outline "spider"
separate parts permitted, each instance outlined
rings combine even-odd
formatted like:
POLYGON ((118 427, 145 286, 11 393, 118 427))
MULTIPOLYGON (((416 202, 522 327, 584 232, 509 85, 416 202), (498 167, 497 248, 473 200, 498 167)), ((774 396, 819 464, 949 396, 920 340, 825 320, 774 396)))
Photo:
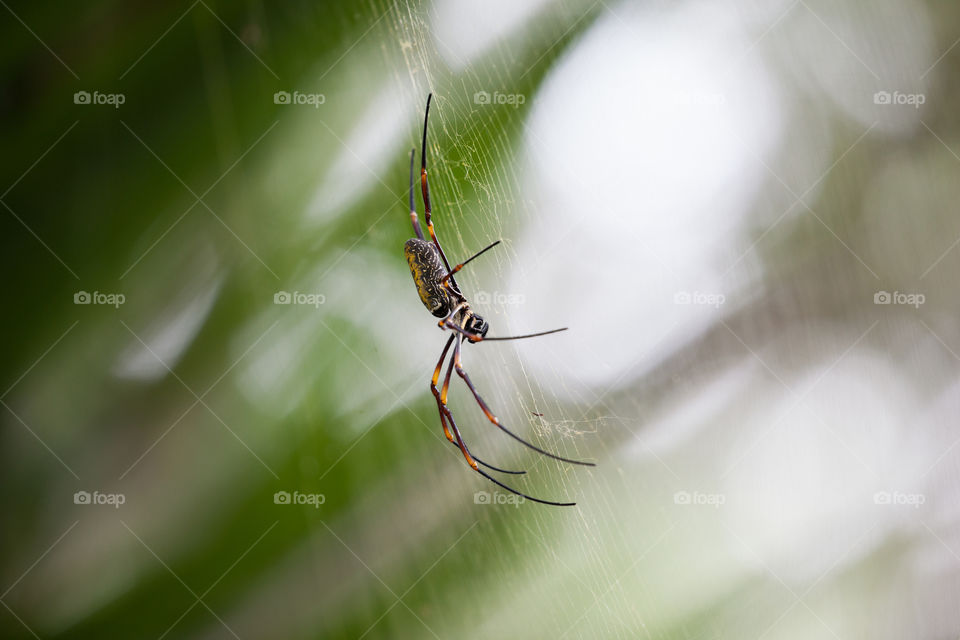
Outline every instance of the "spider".
POLYGON ((504 426, 479 394, 461 362, 461 350, 463 342, 476 343, 483 341, 512 340, 536 337, 564 331, 567 327, 531 334, 506 337, 487 337, 489 325, 480 315, 473 311, 467 299, 460 290, 454 276, 468 263, 499 244, 499 239, 451 269, 433 226, 426 164, 426 146, 429 111, 432 94, 427 97, 422 141, 420 178, 425 220, 430 239, 426 239, 420 225, 414 202, 414 183, 415 149, 411 149, 409 202, 411 223, 416 236, 405 243, 404 252, 421 301, 435 317, 440 318, 438 325, 442 330, 453 330, 445 345, 432 377, 430 389, 436 400, 445 437, 459 449, 472 469, 500 487, 534 502, 557 506, 574 506, 573 502, 558 502, 534 498, 507 485, 485 472, 481 466, 496 472, 518 475, 526 472, 503 469, 484 462, 470 452, 462 437, 447 403, 447 395, 454 369, 465 383, 488 420, 504 432, 527 447, 547 457, 567 463, 594 467, 594 463, 565 458, 540 448, 522 438, 504 426), (437 385, 443 365, 452 346, 453 353, 449 360, 442 388, 438 389, 437 385))

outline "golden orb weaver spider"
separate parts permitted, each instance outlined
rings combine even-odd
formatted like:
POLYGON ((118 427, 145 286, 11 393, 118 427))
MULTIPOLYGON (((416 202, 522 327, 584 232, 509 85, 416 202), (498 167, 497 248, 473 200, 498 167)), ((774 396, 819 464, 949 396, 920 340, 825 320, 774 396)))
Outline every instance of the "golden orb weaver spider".
POLYGON ((421 301, 434 316, 440 318, 438 325, 443 330, 450 329, 454 332, 447 341, 433 374, 430 389, 436 400, 444 433, 447 439, 459 449, 472 469, 504 489, 532 501, 553 506, 574 506, 573 502, 558 502, 534 498, 503 483, 482 470, 481 466, 496 472, 518 475, 527 472, 503 469, 484 462, 471 453, 464 442, 447 403, 447 395, 454 369, 465 383, 488 420, 504 432, 527 447, 547 457, 567 463, 595 467, 594 463, 565 458, 542 449, 522 438, 504 426, 479 394, 461 363, 461 349, 464 338, 470 343, 485 341, 525 339, 565 331, 566 327, 532 334, 504 337, 487 337, 489 325, 481 316, 474 312, 453 276, 472 260, 499 244, 499 239, 451 269, 433 227, 426 163, 426 146, 429 111, 432 93, 427 99, 424 121, 421 155, 421 188, 426 226, 431 240, 425 238, 418 219, 414 201, 414 183, 415 149, 411 149, 409 202, 411 223, 416 236, 405 243, 404 252, 421 301), (448 364, 442 388, 437 388, 441 370, 452 345, 454 349, 448 364))

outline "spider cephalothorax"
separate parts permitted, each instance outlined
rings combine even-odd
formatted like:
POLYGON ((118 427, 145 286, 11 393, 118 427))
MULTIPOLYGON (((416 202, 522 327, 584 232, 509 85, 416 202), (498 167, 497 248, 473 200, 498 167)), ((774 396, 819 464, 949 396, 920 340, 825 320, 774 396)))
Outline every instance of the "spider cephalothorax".
POLYGON ((522 474, 526 472, 505 470, 486 463, 471 453, 464 442, 447 403, 447 396, 453 371, 464 381, 488 420, 506 433, 526 446, 548 457, 568 463, 594 467, 592 463, 565 458, 546 451, 528 442, 502 425, 478 393, 461 362, 461 349, 464 338, 471 343, 496 340, 510 340, 540 336, 565 330, 565 328, 519 336, 486 338, 489 324, 473 311, 453 276, 472 260, 500 243, 496 241, 464 261, 451 268, 436 235, 431 217, 431 209, 426 164, 426 138, 431 95, 427 98, 421 154, 421 183, 425 220, 430 239, 426 239, 420 225, 414 203, 414 175, 415 149, 411 150, 409 203, 411 223, 416 235, 404 244, 404 253, 421 301, 431 314, 441 319, 437 324, 444 330, 451 329, 454 333, 448 339, 435 369, 430 386, 437 403, 444 432, 448 440, 459 448, 471 468, 501 487, 533 501, 557 506, 571 506, 576 503, 561 503, 534 498, 518 491, 495 479, 478 467, 482 466, 495 471, 510 474, 522 474), (437 386, 441 370, 452 345, 454 349, 441 390, 437 386))

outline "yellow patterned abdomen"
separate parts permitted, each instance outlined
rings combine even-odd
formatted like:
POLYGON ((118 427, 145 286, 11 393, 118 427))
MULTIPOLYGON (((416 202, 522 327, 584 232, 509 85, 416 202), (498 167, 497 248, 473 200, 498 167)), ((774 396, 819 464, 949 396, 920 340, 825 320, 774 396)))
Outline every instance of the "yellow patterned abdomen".
POLYGON ((419 297, 426 308, 436 317, 443 318, 448 314, 451 308, 450 295, 441 283, 442 278, 447 273, 436 249, 431 242, 411 237, 404 245, 404 251, 419 297))

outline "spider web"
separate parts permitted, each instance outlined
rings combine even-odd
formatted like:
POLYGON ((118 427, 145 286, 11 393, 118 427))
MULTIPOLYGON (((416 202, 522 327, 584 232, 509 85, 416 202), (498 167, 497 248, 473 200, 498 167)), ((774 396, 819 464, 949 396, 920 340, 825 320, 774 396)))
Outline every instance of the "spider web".
POLYGON ((582 0, 217 4, 207 1, 154 12, 83 62, 84 33, 119 33, 113 12, 94 12, 81 30, 64 14, 13 2, 12 41, 30 64, 14 83, 7 205, 11 261, 33 273, 8 299, 28 299, 7 320, 28 337, 8 364, 3 470, 10 527, 0 635, 53 637, 178 636, 272 638, 956 637, 956 471, 958 242, 957 128, 949 74, 956 71, 958 9, 949 3, 753 0, 618 2, 582 0), (501 337, 567 326, 570 331, 526 341, 466 345, 462 357, 478 389, 505 425, 546 450, 599 463, 589 470, 546 459, 494 428, 455 375, 449 403, 473 452, 495 465, 529 471, 503 480, 534 496, 579 503, 569 510, 522 503, 471 471, 445 438, 427 382, 447 336, 418 300, 400 248, 412 234, 406 211, 409 149, 418 148, 427 93, 433 92, 428 158, 436 229, 450 260, 457 263, 498 238, 504 242, 457 275, 465 294, 501 337), (48 55, 55 51, 96 91, 94 67, 116 56, 128 101, 121 110, 69 102, 76 78, 48 55), (72 304, 78 289, 108 291, 129 293, 122 308, 72 304), (129 496, 124 509, 71 503, 72 492, 97 490, 129 496), (323 104, 278 104, 270 98, 278 91, 324 96, 323 104), (317 507, 274 502, 281 491, 324 495, 317 507), (303 294, 314 303, 277 303, 278 290, 303 294), (83 223, 49 218, 62 209, 83 223))

